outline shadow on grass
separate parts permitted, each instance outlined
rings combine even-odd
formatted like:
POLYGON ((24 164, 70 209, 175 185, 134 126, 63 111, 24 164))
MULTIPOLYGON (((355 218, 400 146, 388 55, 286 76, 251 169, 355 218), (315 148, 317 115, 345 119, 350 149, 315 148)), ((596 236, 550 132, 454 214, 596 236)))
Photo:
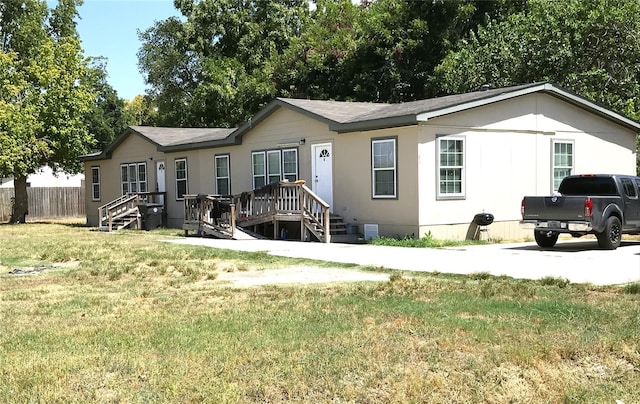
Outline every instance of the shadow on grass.
POLYGON ((0 222, 0 226, 5 226, 38 225, 59 225, 74 228, 87 228, 92 226, 86 224, 86 220, 83 216, 82 218, 63 218, 41 219, 35 219, 29 220, 25 223, 10 223, 7 219, 7 221, 0 222))

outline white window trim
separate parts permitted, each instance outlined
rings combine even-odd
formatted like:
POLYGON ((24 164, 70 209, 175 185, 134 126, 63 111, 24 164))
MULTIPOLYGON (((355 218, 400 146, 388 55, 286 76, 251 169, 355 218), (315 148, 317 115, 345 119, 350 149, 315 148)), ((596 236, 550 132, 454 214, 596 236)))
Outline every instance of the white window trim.
POLYGON ((214 167, 215 187, 217 195, 231 195, 231 182, 230 175, 231 177, 230 164, 230 154, 221 154, 215 156, 214 167), (218 176, 218 172, 219 162, 222 160, 226 161, 225 163, 227 171, 228 176, 218 176), (224 190, 226 192, 222 192, 218 187, 218 179, 226 179, 228 182, 228 189, 224 190))
POLYGON ((437 200, 466 199, 466 165, 467 161, 466 154, 466 139, 464 136, 452 135, 444 135, 440 136, 436 136, 436 196, 437 200), (441 156, 441 141, 446 140, 462 141, 462 166, 442 166, 440 158, 441 156), (461 171, 461 193, 445 193, 441 192, 441 168, 459 168, 461 171))
POLYGON ((281 160, 282 164, 282 179, 286 179, 288 176, 292 176, 296 179, 294 181, 298 179, 298 171, 299 167, 298 154, 298 149, 293 148, 295 149, 283 149, 282 152, 281 160), (286 153, 293 153, 295 156, 295 167, 296 171, 294 172, 287 172, 285 169, 285 162, 284 157, 286 153))
POLYGON ((371 184, 372 188, 371 190, 373 199, 397 199, 398 179, 398 175, 397 164, 398 160, 397 145, 397 138, 394 137, 390 138, 377 138, 371 139, 371 184), (375 166, 374 145, 378 143, 386 143, 392 141, 394 154, 393 159, 393 167, 377 168, 375 166), (393 187, 393 195, 376 195, 376 187, 375 183, 376 177, 375 175, 376 171, 393 171, 393 176, 394 180, 393 187))
POLYGON ((146 163, 138 163, 136 168, 136 172, 138 183, 138 192, 148 192, 149 191, 148 186, 148 172, 147 168, 146 163), (144 181, 140 181, 140 167, 144 167, 144 177, 145 177, 144 181), (144 183, 144 187, 144 191, 142 189, 143 187, 140 185, 144 183))
POLYGON ((265 155, 266 173, 266 184, 269 184, 276 181, 271 181, 271 177, 276 176, 278 177, 278 183, 282 178, 282 156, 280 150, 267 150, 265 155), (277 162, 278 160, 277 168, 277 172, 272 172, 270 164, 270 155, 277 155, 277 162))
POLYGON ((568 139, 551 139, 551 160, 550 187, 552 193, 558 190, 555 186, 555 170, 558 168, 570 169, 570 175, 575 173, 575 144, 574 140, 568 139), (555 161, 555 144, 571 144, 571 159, 572 163, 571 166, 556 166, 555 161))
POLYGON ((299 173, 298 148, 289 148, 291 149, 274 150, 274 149, 255 151, 251 153, 252 181, 252 186, 256 189, 256 177, 264 177, 265 186, 270 183, 270 176, 278 175, 278 181, 282 181, 288 176, 292 176, 296 178, 296 181, 299 177, 299 173), (296 172, 284 172, 284 154, 287 152, 293 152, 296 158, 295 165, 296 172), (268 159, 270 154, 277 154, 279 163, 278 167, 279 171, 278 173, 272 172, 269 171, 269 166, 268 159), (255 174, 254 156, 261 155, 263 156, 263 168, 264 174, 258 175, 255 174))
POLYGON ((251 155, 252 178, 252 186, 255 190, 256 186, 256 178, 258 177, 262 177, 264 178, 264 182, 265 186, 267 183, 266 160, 266 154, 263 150, 259 152, 252 152, 251 155), (254 156, 259 155, 260 155, 264 158, 262 163, 263 167, 263 174, 256 175, 255 170, 254 156))
POLYGON ((188 166, 186 158, 178 158, 174 160, 175 189, 176 195, 176 201, 184 200, 184 197, 179 196, 178 183, 180 181, 185 181, 185 191, 183 195, 188 194, 188 166), (177 166, 179 162, 184 162, 184 167, 185 177, 182 179, 178 179, 178 170, 177 166))
POLYGON ((98 166, 92 166, 91 169, 91 189, 92 201, 100 201, 101 199, 101 176, 100 167, 98 166), (97 182, 94 182, 94 171, 98 172, 97 173, 97 182), (97 199, 95 191, 97 188, 97 199))
POLYGON ((122 195, 133 192, 131 189, 131 184, 136 183, 136 192, 148 192, 148 171, 145 162, 139 163, 124 163, 120 164, 120 175, 121 173, 120 190, 122 195), (145 177, 145 181, 140 181, 139 170, 140 166, 144 167, 145 177), (135 173, 135 177, 133 181, 130 175, 131 171, 130 171, 133 166, 135 173), (122 174, 126 167, 127 181, 124 181, 122 174), (141 187, 140 184, 145 183, 145 191, 140 191, 141 187), (127 192, 124 192, 124 184, 128 185, 127 186, 127 192))

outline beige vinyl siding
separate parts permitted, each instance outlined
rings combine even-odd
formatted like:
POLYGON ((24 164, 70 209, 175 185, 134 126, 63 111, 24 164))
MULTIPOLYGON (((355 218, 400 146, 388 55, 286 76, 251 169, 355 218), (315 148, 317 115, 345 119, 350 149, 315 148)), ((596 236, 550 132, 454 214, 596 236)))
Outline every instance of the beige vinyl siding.
POLYGON ((252 152, 273 150, 296 150, 298 176, 313 190, 311 150, 314 144, 330 143, 332 147, 333 181, 333 212, 343 217, 347 223, 356 223, 361 231, 366 223, 378 224, 380 235, 395 236, 431 234, 439 238, 464 238, 473 235, 473 216, 483 211, 494 214, 496 221, 491 226, 491 236, 507 239, 527 237, 519 228, 521 198, 525 195, 544 195, 550 193, 552 173, 552 144, 555 139, 573 142, 574 173, 618 172, 635 173, 634 133, 598 116, 549 95, 532 94, 432 119, 413 126, 339 134, 329 130, 328 125, 310 116, 285 108, 277 108, 243 135, 241 145, 185 151, 165 154, 158 152, 153 144, 136 135, 131 135, 115 150, 111 159, 85 162, 85 178, 91 178, 91 166, 99 166, 101 178, 101 201, 91 201, 90 192, 85 205, 89 224, 97 224, 97 208, 120 195, 120 163, 147 162, 148 189, 154 191, 156 182, 155 161, 162 160, 167 164, 166 177, 168 225, 182 227, 184 203, 175 200, 175 158, 185 158, 187 162, 189 193, 216 193, 214 155, 229 155, 231 190, 235 194, 252 189, 252 152), (437 139, 440 135, 464 138, 464 197, 456 200, 438 199, 437 139), (372 198, 372 139, 392 138, 396 140, 396 198, 372 198))
MULTIPOLYGON (((155 165, 154 161, 163 158, 163 154, 157 151, 156 146, 146 140, 140 136, 132 134, 125 139, 113 152, 111 158, 97 161, 87 161, 85 164, 85 178, 91 178, 91 166, 100 166, 101 184, 100 183, 101 198, 99 201, 92 201, 90 197, 86 198, 85 205, 87 217, 87 224, 94 226, 98 226, 98 208, 103 205, 121 196, 121 189, 120 166, 125 163, 140 162, 146 162, 147 170, 147 188, 151 191, 155 191, 156 178, 155 165)), ((168 186, 168 192, 172 188, 168 186)))
POLYGON ((416 142, 418 129, 415 125, 408 127, 342 134, 337 138, 334 148, 334 178, 340 181, 335 181, 334 196, 334 212, 344 218, 346 222, 357 223, 361 232, 364 224, 378 224, 380 234, 392 236, 416 235, 418 230, 417 223, 418 216, 417 181, 417 157, 416 142), (394 199, 372 199, 371 140, 381 138, 395 138, 397 150, 397 185, 396 190, 398 196, 394 199))
POLYGON ((464 238, 473 235, 474 226, 472 221, 475 214, 485 212, 493 214, 496 222, 490 226, 492 236, 507 239, 531 237, 530 232, 523 232, 519 227, 521 198, 526 195, 549 195, 552 187, 552 147, 554 140, 573 143, 575 173, 616 172, 633 172, 635 168, 629 155, 633 147, 633 133, 585 111, 549 96, 534 94, 528 96, 431 120, 421 124, 418 146, 420 158, 420 198, 420 235, 429 232, 439 238, 464 238), (436 137, 444 134, 465 137, 466 191, 464 200, 436 200, 435 195, 437 187, 437 165, 434 161, 436 137))

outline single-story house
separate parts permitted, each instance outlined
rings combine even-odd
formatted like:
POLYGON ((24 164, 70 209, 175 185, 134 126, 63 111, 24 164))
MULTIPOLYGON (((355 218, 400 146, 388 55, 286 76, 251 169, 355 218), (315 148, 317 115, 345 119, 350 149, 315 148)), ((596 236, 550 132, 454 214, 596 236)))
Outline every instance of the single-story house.
POLYGON ((463 239, 473 233, 475 215, 483 212, 492 214, 495 220, 490 227, 492 237, 513 239, 530 236, 519 227, 521 198, 525 195, 551 194, 565 175, 598 172, 632 174, 636 172, 635 137, 640 131, 640 124, 550 83, 535 83, 396 104, 277 98, 241 126, 231 129, 191 129, 131 126, 102 152, 83 157, 87 182, 87 224, 99 225, 98 207, 128 192, 143 191, 166 191, 166 213, 168 226, 181 227, 184 215, 183 194, 239 194, 279 180, 302 180, 331 207, 331 211, 363 233, 365 224, 374 225, 380 235, 395 236, 430 234, 437 238, 463 239))

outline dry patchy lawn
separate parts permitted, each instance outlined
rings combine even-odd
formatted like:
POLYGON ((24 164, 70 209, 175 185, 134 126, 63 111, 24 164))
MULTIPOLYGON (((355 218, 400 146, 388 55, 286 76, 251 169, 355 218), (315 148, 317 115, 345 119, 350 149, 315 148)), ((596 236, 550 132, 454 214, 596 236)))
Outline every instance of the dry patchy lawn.
POLYGON ((309 402, 489 402, 640 402, 640 296, 617 288, 603 288, 554 282, 520 281, 506 278, 426 275, 411 278, 395 273, 389 281, 236 287, 221 279, 220 273, 261 271, 305 265, 311 270, 328 264, 278 258, 259 253, 240 253, 158 242, 177 233, 169 231, 103 234, 84 227, 52 224, 30 224, 23 226, 0 226, 0 402, 263 402, 286 401, 309 402), (58 266, 30 275, 9 275, 10 269, 54 264, 58 266))

